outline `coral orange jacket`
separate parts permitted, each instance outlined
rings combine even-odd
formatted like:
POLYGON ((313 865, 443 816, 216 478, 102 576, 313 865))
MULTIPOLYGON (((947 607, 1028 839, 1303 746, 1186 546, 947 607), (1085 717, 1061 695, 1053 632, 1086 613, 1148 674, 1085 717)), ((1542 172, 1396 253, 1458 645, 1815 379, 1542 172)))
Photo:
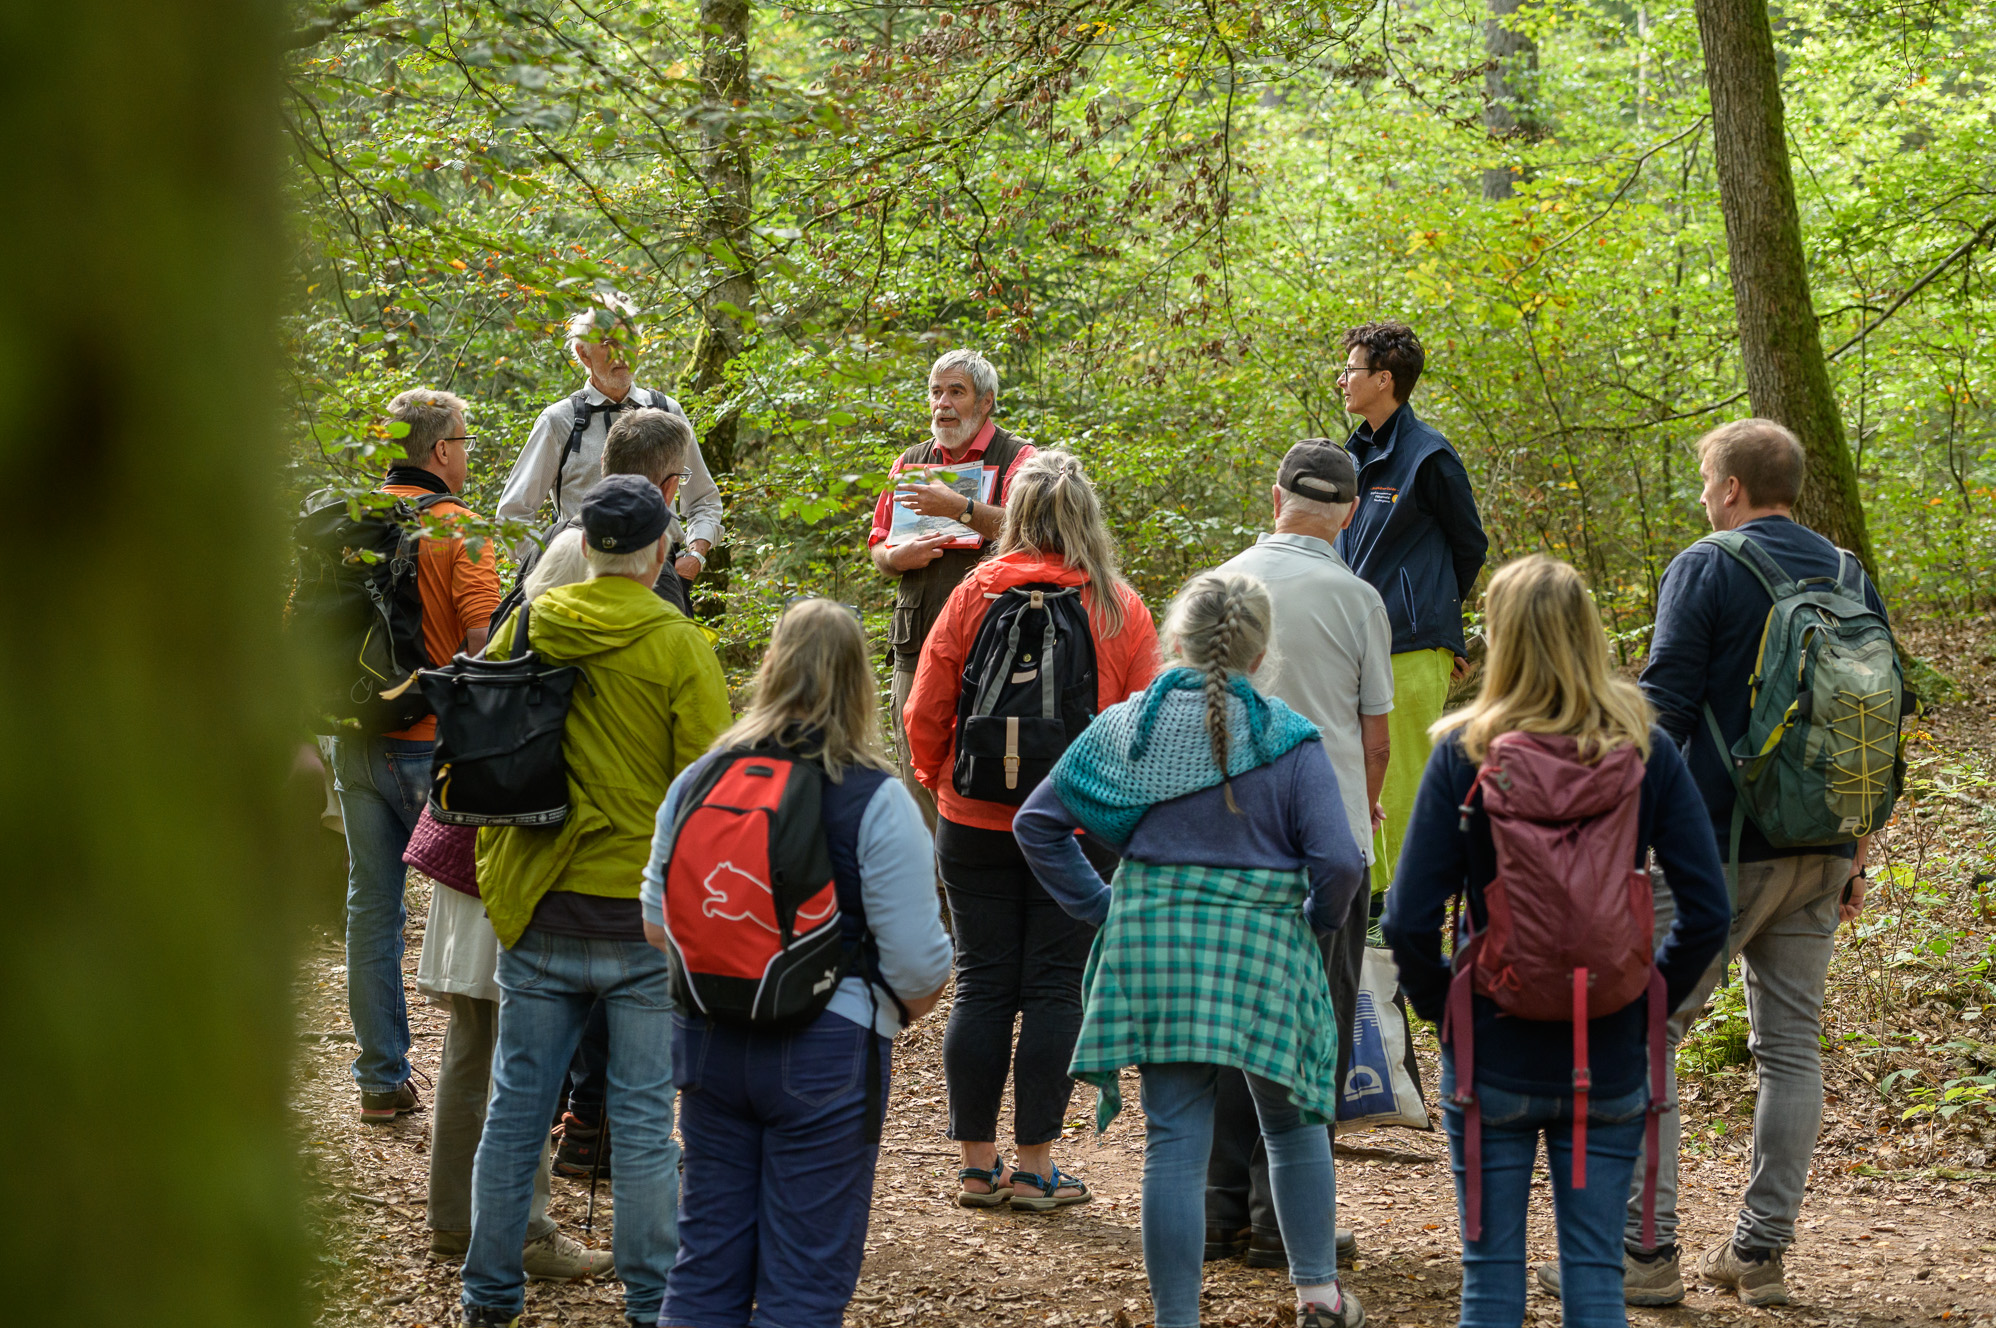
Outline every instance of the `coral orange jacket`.
MULTIPOLYGON (((962 797, 954 789, 955 727, 961 676, 965 662, 993 598, 1015 585, 1038 582, 1060 585, 1085 585, 1085 575, 1058 558, 1015 552, 983 561, 955 589, 923 646, 916 677, 904 709, 904 723, 916 778, 936 796, 941 816, 959 825, 1009 832, 1016 807, 962 797)), ((1157 634, 1151 614, 1133 589, 1118 585, 1125 623, 1117 634, 1108 637, 1092 588, 1084 596, 1095 638, 1098 683, 1097 712, 1147 687, 1159 670, 1157 634)))

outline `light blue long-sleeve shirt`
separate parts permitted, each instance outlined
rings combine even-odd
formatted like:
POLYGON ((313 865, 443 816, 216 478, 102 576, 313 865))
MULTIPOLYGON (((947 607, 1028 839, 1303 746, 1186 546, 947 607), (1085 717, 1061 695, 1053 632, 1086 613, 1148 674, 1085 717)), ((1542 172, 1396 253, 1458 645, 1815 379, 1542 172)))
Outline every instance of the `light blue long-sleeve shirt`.
MULTIPOLYGON (((935 876, 933 843, 913 798, 897 779, 885 779, 866 805, 859 829, 857 849, 866 922, 878 945, 880 973, 893 993, 905 1000, 926 997, 940 988, 951 971, 952 947, 941 925, 935 876)), ((704 768, 710 757, 695 762, 674 780, 658 813, 651 856, 644 873, 640 899, 644 920, 663 927, 663 878, 672 852, 679 805, 686 789, 704 768)), ((892 1039, 903 1029, 894 1001, 870 993, 865 977, 853 973, 843 979, 826 1010, 892 1039)))

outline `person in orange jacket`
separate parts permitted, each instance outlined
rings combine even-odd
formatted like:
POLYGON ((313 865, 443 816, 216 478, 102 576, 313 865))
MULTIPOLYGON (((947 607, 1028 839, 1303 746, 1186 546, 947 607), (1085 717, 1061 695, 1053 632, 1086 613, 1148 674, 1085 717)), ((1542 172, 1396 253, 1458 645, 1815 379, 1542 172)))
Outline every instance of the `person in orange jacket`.
MULTIPOLYGON (((1068 1069, 1082 1017, 1081 979, 1096 928, 1069 917, 1035 878, 1011 833, 1016 806, 964 797, 953 783, 960 678, 993 601, 1011 587, 1037 582, 1081 587, 1096 655, 1097 712, 1147 687, 1159 668, 1156 630, 1150 612, 1117 571, 1115 547, 1095 492, 1076 457, 1051 449, 1022 462, 1012 478, 996 555, 978 565, 952 593, 924 646, 904 717, 915 778, 936 796, 939 814, 936 849, 957 943, 956 989, 942 1051, 949 1098, 949 1135, 962 1149, 958 1202, 971 1207, 1011 1206, 1036 1212, 1089 1201, 1086 1184, 1058 1171, 1051 1146, 1061 1135, 1073 1086, 1068 1069), (1009 1070, 1014 1086, 1016 1164, 1008 1167, 996 1149, 997 1117, 1009 1070), (1018 1045, 1014 1053, 1012 1029, 1020 1015, 1018 1045)), ((1089 846, 1092 862, 1105 873, 1115 865, 1114 854, 1089 846)))

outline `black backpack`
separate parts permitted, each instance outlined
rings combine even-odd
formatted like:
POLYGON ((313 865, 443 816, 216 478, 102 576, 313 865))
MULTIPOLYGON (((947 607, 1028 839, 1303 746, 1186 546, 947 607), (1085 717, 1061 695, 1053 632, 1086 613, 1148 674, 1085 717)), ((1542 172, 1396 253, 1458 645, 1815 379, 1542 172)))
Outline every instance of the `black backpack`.
POLYGON ((420 515, 438 503, 461 500, 447 492, 397 499, 390 508, 366 510, 356 519, 345 499, 310 510, 294 526, 298 570, 287 615, 287 630, 299 644, 311 672, 310 705, 313 732, 325 734, 379 734, 406 728, 430 714, 430 707, 413 676, 429 663, 423 645, 422 606, 417 577, 420 515))
POLYGON ((1037 583, 1013 587, 992 601, 965 664, 959 692, 953 784, 960 796, 1009 805, 1020 805, 1096 715, 1097 671, 1094 639, 1079 587, 1037 583))
POLYGON ((436 821, 459 826, 546 826, 560 823, 569 813, 568 773, 562 747, 565 723, 580 670, 574 666, 550 666, 528 647, 529 607, 520 607, 510 659, 499 660, 457 654, 449 666, 421 671, 420 684, 438 718, 428 808, 436 821))

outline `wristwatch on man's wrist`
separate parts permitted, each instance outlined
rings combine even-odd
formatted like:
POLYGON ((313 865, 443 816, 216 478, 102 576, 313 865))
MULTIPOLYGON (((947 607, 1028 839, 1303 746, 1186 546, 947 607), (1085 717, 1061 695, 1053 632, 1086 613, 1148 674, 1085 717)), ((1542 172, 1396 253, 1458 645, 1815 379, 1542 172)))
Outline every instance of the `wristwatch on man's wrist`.
POLYGON ((688 544, 685 550, 685 556, 692 556, 698 561, 703 571, 707 565, 708 561, 706 554, 688 544))
POLYGON ((974 499, 967 498, 967 505, 965 514, 961 519, 964 524, 969 524, 974 516, 976 504, 974 499))

